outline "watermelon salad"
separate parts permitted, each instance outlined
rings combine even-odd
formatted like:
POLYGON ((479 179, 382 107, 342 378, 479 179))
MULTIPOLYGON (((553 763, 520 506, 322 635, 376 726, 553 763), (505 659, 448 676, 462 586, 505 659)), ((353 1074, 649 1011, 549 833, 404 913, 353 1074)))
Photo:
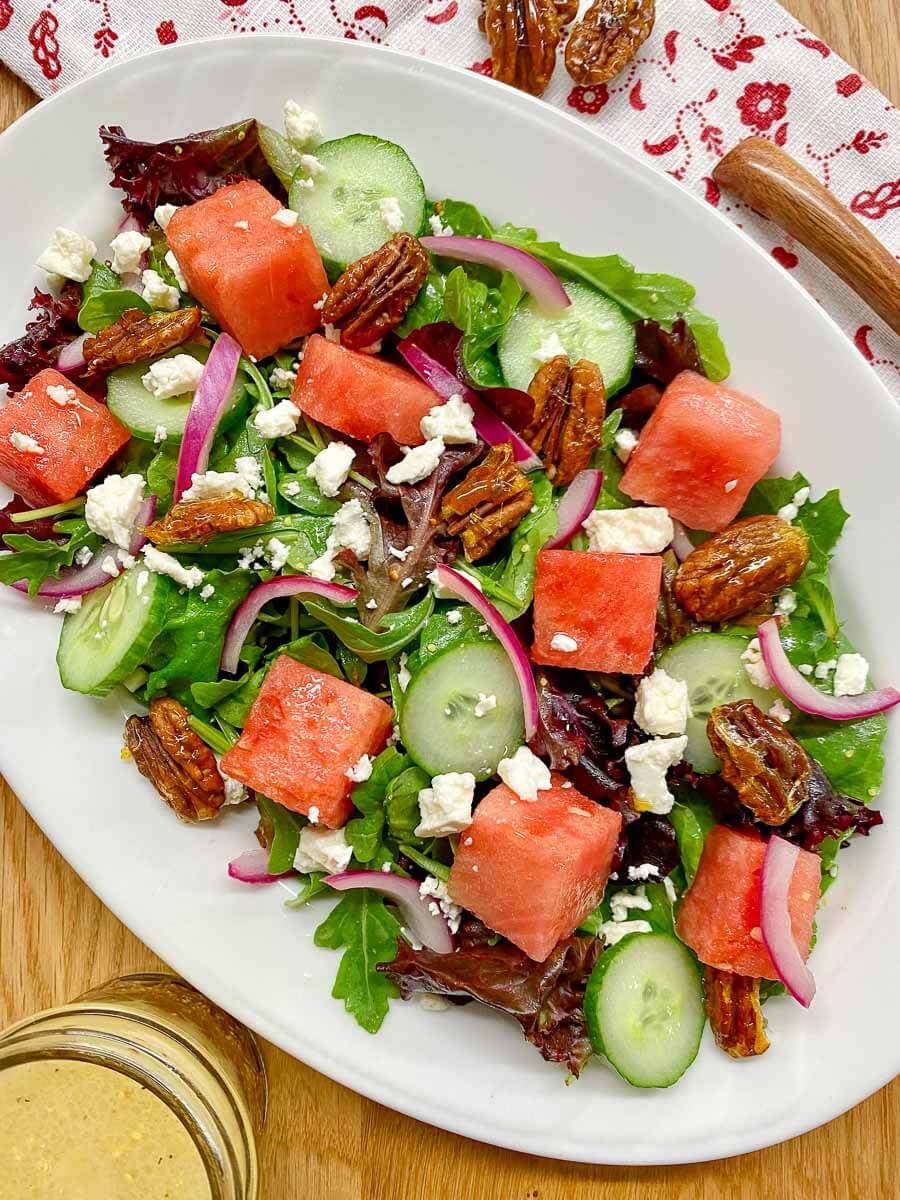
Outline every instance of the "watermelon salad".
POLYGON ((10 493, 0 514, 0 581, 63 617, 57 659, 62 686, 91 697, 124 687, 134 699, 123 752, 183 821, 228 820, 235 807, 258 810, 257 841, 221 870, 225 888, 281 883, 290 908, 320 911, 315 943, 339 954, 333 994, 366 1031, 378 1031, 396 997, 436 1010, 475 1001, 510 1015, 542 1056, 578 1074, 592 1054, 637 1087, 671 1086, 694 1061, 705 1024, 733 1058, 768 1050, 763 1006, 779 995, 810 1006, 816 910, 836 876, 840 851, 877 826, 886 716, 900 692, 874 687, 834 608, 829 566, 847 516, 837 491, 769 473, 780 449, 779 395, 757 400, 725 383, 730 369, 715 321, 694 306, 694 288, 672 275, 640 272, 616 254, 584 255, 429 190, 404 148, 368 133, 323 140, 317 116, 289 101, 282 133, 253 120, 157 144, 132 141, 119 126, 99 131, 124 214, 103 245, 60 227, 36 261, 47 277, 22 336, 0 350, 0 479, 10 493))

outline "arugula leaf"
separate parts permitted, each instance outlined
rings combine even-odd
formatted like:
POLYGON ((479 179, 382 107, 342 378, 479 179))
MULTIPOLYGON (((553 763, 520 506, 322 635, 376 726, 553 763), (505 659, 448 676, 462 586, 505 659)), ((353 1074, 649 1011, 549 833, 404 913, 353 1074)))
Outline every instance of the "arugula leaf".
POLYGON ((883 713, 859 721, 835 722, 800 714, 791 723, 790 730, 812 757, 819 762, 835 790, 868 804, 880 790, 885 762, 883 747, 888 725, 883 713))
POLYGON ((675 830, 676 837, 688 886, 693 882, 699 863, 706 837, 715 822, 709 805, 696 796, 687 787, 679 787, 677 793, 679 797, 669 814, 669 818, 675 830))
POLYGON ((502 273, 499 287, 489 287, 484 283, 470 276, 462 266, 457 266, 447 276, 443 303, 444 317, 463 332, 461 347, 462 360, 470 377, 478 387, 502 386, 503 381, 496 355, 487 355, 488 350, 495 345, 522 297, 523 290, 517 279, 509 272, 502 273))
POLYGON ((389 835, 399 842, 417 843, 421 840, 415 836, 415 831, 421 820, 421 815, 418 800, 419 791, 429 786, 431 779, 427 772, 415 765, 410 765, 390 782, 385 795, 385 812, 389 835))
MULTIPOLYGON (((393 747, 388 747, 374 759, 370 778, 356 786, 351 793, 351 801, 362 816, 351 819, 346 826, 346 836, 359 863, 370 863, 383 848, 382 835, 385 824, 384 799, 389 786, 396 777, 402 774, 412 761, 393 747)), ((393 859, 394 854, 386 853, 382 856, 387 862, 393 859)))
POLYGON ((172 503, 177 469, 178 449, 162 448, 153 458, 147 467, 146 474, 148 489, 151 493, 156 495, 161 509, 168 510, 172 503))
POLYGON ((333 895, 333 890, 324 882, 325 872, 313 872, 308 875, 298 875, 298 880, 302 885, 296 894, 289 900, 285 902, 285 907, 293 910, 302 908, 312 900, 326 894, 333 895))
POLYGON ((261 817, 271 833, 272 840, 269 853, 268 870, 270 874, 282 874, 292 869, 299 842, 302 825, 296 815, 277 803, 257 793, 256 798, 261 817))
POLYGON ((303 596, 302 602, 309 613, 334 633, 343 644, 368 664, 393 658, 417 635, 434 609, 434 596, 429 592, 418 603, 403 611, 389 613, 382 618, 382 629, 372 630, 361 624, 357 618, 344 613, 329 602, 303 596))
POLYGON ((493 227, 486 217, 471 203, 450 199, 445 199, 440 202, 440 218, 443 224, 451 229, 455 235, 489 238, 493 237, 493 227))
POLYGON ((59 532, 69 533, 69 541, 61 544, 53 540, 39 540, 28 534, 4 534, 0 540, 15 553, 0 555, 0 583, 9 585, 23 580, 28 583, 29 595, 34 596, 43 582, 59 573, 63 568, 71 566, 78 551, 85 546, 96 552, 103 542, 90 531, 83 517, 57 523, 54 528, 59 532))
POLYGON ((278 481, 278 493, 290 505, 312 515, 323 517, 333 516, 340 506, 339 502, 323 495, 314 480, 308 477, 307 468, 313 460, 313 455, 293 442, 284 442, 283 452, 292 469, 291 473, 282 473, 278 481))
MULTIPOLYGON (((243 548, 252 546, 259 542, 265 543, 274 536, 291 546, 290 565, 300 568, 300 561, 309 562, 324 551, 331 524, 330 519, 297 513, 281 515, 269 522, 248 529, 219 534, 202 545, 190 546, 190 553, 200 556, 238 555, 243 548)), ((178 549, 184 551, 189 548, 185 546, 178 549)))
POLYGON ((533 597, 537 557, 542 547, 558 530, 558 512, 553 500, 553 488, 543 471, 530 474, 534 497, 532 509, 513 532, 509 540, 509 551, 505 565, 497 580, 501 587, 516 597, 518 604, 514 607, 500 600, 496 605, 507 620, 515 620, 526 611, 533 597))
POLYGON ((314 669, 340 679, 344 679, 344 673, 333 655, 319 644, 320 635, 306 635, 285 645, 280 645, 266 657, 270 664, 275 658, 286 655, 314 669))
POLYGON ((103 263, 93 261, 90 275, 82 290, 82 302, 78 315, 78 323, 81 329, 92 333, 96 333, 112 324, 128 309, 138 309, 149 314, 151 308, 147 301, 133 290, 123 287, 119 276, 103 263))
POLYGON ((345 948, 332 992, 335 998, 344 1000, 346 1010, 354 1016, 360 1026, 371 1033, 377 1032, 386 1016, 390 999, 399 996, 399 989, 384 975, 376 971, 377 964, 391 962, 396 956, 400 925, 389 911, 380 896, 364 888, 347 892, 325 920, 317 928, 314 939, 316 945, 334 949, 345 948))

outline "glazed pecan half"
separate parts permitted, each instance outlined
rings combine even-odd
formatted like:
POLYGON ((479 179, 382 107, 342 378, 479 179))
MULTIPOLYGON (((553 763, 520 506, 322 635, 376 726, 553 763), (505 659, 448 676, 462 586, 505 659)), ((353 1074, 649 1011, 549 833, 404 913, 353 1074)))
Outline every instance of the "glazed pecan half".
POLYGON ((571 365, 565 355, 560 355, 543 364, 533 378, 527 391, 535 403, 533 420, 523 433, 523 437, 542 458, 549 478, 556 486, 564 486, 589 464, 594 451, 601 445, 606 407, 605 389, 602 376, 597 365, 583 358, 571 365))
POLYGON ((184 501, 175 504, 166 516, 146 528, 146 535, 156 546, 168 546, 205 543, 218 534, 252 528, 271 520, 275 517, 274 509, 268 504, 261 501, 248 499, 235 492, 233 496, 206 500, 184 501))
POLYGON ((673 584, 678 568, 678 561, 673 551, 669 550, 662 554, 663 563, 661 584, 657 607, 657 616, 654 643, 654 654, 659 655, 665 649, 686 637, 693 631, 694 626, 687 614, 681 609, 674 595, 673 584))
POLYGON ((199 307, 187 307, 171 312, 146 313, 138 309, 129 309, 114 323, 85 341, 83 353, 88 364, 85 377, 108 373, 118 367, 162 354, 193 338, 200 326, 201 314, 199 307))
POLYGON ((493 78, 535 95, 541 95, 547 87, 555 66, 557 48, 560 38, 560 20, 557 6, 553 0, 486 0, 483 17, 483 28, 491 49, 493 78))
POLYGON ((771 514, 740 519, 706 541, 684 560, 675 579, 674 588, 679 604, 695 619, 702 622, 721 622, 759 608, 779 590, 796 581, 803 572, 809 557, 808 537, 802 530, 771 514))
POLYGON ((711 967, 704 966, 706 1010, 717 1044, 731 1056, 737 1058, 757 1056, 765 1053, 770 1044, 765 1032, 765 1025, 760 1002, 760 980, 711 967))
POLYGON ((191 822, 212 819, 217 815, 225 799, 224 784, 212 751, 189 726, 189 712, 177 701, 168 697, 161 697, 152 701, 147 717, 131 716, 125 724, 125 741, 141 773, 151 781, 158 792, 182 820, 191 822))
POLYGON ((352 349, 362 349, 370 346, 398 326, 421 289, 428 271, 428 256, 416 238, 406 233, 399 233, 379 249, 351 264, 336 281, 322 309, 322 321, 341 330, 341 344, 352 349))
POLYGON ((737 792, 740 800, 758 820, 773 826, 782 826, 808 797, 812 766, 807 752, 780 721, 763 713, 751 700, 745 699, 713 708, 707 723, 707 734, 713 751, 722 761, 721 775, 737 792))
POLYGON ((512 531, 529 511, 533 503, 533 490, 528 479, 516 465, 511 443, 504 443, 491 448, 484 461, 470 470, 463 481, 445 495, 442 506, 441 515, 451 535, 460 535, 467 560, 476 561, 486 556, 502 537, 512 531))
POLYGON ((572 30, 565 51, 565 63, 570 76, 579 85, 593 87, 609 82, 629 63, 652 30, 655 19, 655 0, 596 0, 572 30))

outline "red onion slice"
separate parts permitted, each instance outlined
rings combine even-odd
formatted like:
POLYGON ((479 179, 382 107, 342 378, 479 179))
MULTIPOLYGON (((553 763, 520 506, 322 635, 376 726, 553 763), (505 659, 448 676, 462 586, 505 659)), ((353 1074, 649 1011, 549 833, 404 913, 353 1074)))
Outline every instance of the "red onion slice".
POLYGON ((800 852, 799 847, 774 834, 768 842, 762 868, 760 890, 761 931, 764 944, 769 953, 778 976, 791 994, 801 1005, 808 1008, 815 994, 816 987, 814 979, 794 939, 789 906, 789 894, 792 877, 800 852))
POLYGON ((262 608, 273 599, 309 594, 316 595, 339 604, 353 603, 359 595, 355 589, 342 585, 318 580, 300 574, 276 577, 255 587, 234 613, 226 635, 220 664, 222 672, 233 673, 238 669, 240 652, 252 626, 262 608))
POLYGON ((513 629, 492 603, 461 573, 445 565, 439 565, 435 570, 434 576, 439 586, 451 592, 477 610, 507 653, 516 675, 523 701, 526 741, 530 741, 535 735, 539 726, 539 713, 538 696, 528 653, 513 629))
POLYGON ((695 548, 689 537, 683 524, 676 519, 673 518, 674 535, 671 544, 672 549, 679 562, 683 562, 693 551, 695 548))
POLYGON ((338 891, 366 888, 377 891, 393 900, 401 911, 405 930, 419 943, 436 953, 447 954, 453 951, 454 943, 447 921, 443 914, 431 912, 430 901, 419 894, 419 884, 413 879, 386 872, 366 870, 344 872, 324 877, 324 882, 338 891))
POLYGON ((410 339, 405 339, 397 345, 398 351, 415 373, 438 395, 446 400, 455 395, 460 395, 473 408, 475 429, 484 441, 493 446, 507 442, 512 444, 516 463, 524 471, 540 468, 540 460, 524 440, 491 409, 480 397, 440 363, 410 339))
POLYGON ((774 683, 789 701, 802 711, 815 716, 838 720, 860 719, 885 711, 900 703, 900 691, 891 686, 854 696, 832 696, 821 692, 801 674, 790 662, 780 640, 778 624, 773 617, 759 627, 758 635, 764 663, 774 683))
POLYGON ((244 883, 257 885, 273 883, 293 872, 273 875, 268 872, 269 851, 261 849, 244 852, 228 863, 228 876, 244 883))
POLYGON ((185 491, 191 487, 193 473, 205 473, 216 431, 236 377, 242 349, 228 333, 221 333, 216 341, 207 360, 188 415, 178 459, 173 503, 177 502, 185 491))
POLYGON ((65 345, 59 351, 56 362, 57 369, 64 374, 71 374, 83 370, 87 364, 83 349, 86 338, 95 336, 86 332, 65 345))
POLYGON ((521 249, 488 239, 453 235, 438 237, 425 237, 420 239, 422 246, 431 253, 447 258, 477 263, 512 273, 525 290, 531 294, 546 315, 559 315, 571 302, 562 284, 555 274, 539 260, 521 249))
POLYGON ((595 469, 584 469, 574 479, 561 498, 558 505, 558 532, 544 544, 544 549, 554 549, 566 546, 579 531, 594 507, 602 486, 603 471, 595 469))

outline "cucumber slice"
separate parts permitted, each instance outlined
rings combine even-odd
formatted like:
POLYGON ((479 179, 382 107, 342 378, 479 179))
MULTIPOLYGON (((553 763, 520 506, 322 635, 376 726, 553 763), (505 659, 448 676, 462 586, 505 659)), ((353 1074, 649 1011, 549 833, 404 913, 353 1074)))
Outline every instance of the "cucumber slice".
POLYGON ((533 298, 526 298, 517 308, 505 328, 498 346, 500 362, 507 385, 526 391, 542 362, 534 356, 546 340, 555 333, 572 362, 584 358, 600 366, 608 396, 620 390, 629 380, 634 362, 635 335, 633 326, 620 306, 594 289, 582 283, 565 282, 565 289, 572 303, 560 316, 550 317, 543 314, 533 298))
POLYGON ((741 656, 750 640, 736 635, 702 633, 690 635, 660 655, 657 665, 674 678, 686 682, 692 713, 685 728, 688 738, 685 757, 698 772, 711 774, 722 766, 713 752, 706 734, 707 721, 712 709, 718 705, 742 699, 750 699, 765 713, 780 695, 776 690, 764 690, 753 685, 746 672, 741 656))
POLYGON ((447 649, 431 658, 412 679, 405 692, 400 717, 401 740, 414 761, 432 776, 449 772, 471 772, 480 781, 495 774, 498 763, 524 742, 524 717, 521 696, 514 671, 504 650, 494 641, 472 640, 452 643, 447 649), (474 714, 480 695, 496 697, 496 707, 480 716, 474 714))
POLYGON ((64 618, 56 659, 64 688, 82 693, 103 696, 129 677, 143 662, 152 644, 164 625, 173 584, 171 580, 137 565, 103 587, 86 596, 80 610, 64 618))
MULTIPOLYGON (((109 410, 140 440, 156 442, 159 429, 165 429, 165 444, 176 446, 181 443, 185 424, 195 393, 189 393, 159 401, 142 385, 142 376, 146 373, 151 362, 186 353, 205 363, 209 353, 209 348, 195 345, 179 346, 164 355, 117 369, 108 376, 107 402, 109 410)), ((219 430, 224 431, 231 427, 244 411, 243 399, 246 393, 243 376, 239 371, 224 411, 219 430)))
POLYGON ((319 145, 314 154, 325 170, 315 178, 313 189, 300 186, 306 177, 301 168, 290 189, 290 206, 307 226, 330 272, 339 269, 382 246, 391 236, 379 206, 381 200, 396 198, 403 216, 401 230, 417 235, 423 225, 426 200, 423 182, 407 154, 400 146, 371 135, 355 134, 319 145))
POLYGON ((630 934, 603 953, 592 973, 585 993, 584 1009, 593 1050, 604 1057, 626 1081, 637 1087, 669 1087, 677 1081, 697 1057, 705 1016, 700 972, 692 955, 678 939, 664 932, 630 934))

